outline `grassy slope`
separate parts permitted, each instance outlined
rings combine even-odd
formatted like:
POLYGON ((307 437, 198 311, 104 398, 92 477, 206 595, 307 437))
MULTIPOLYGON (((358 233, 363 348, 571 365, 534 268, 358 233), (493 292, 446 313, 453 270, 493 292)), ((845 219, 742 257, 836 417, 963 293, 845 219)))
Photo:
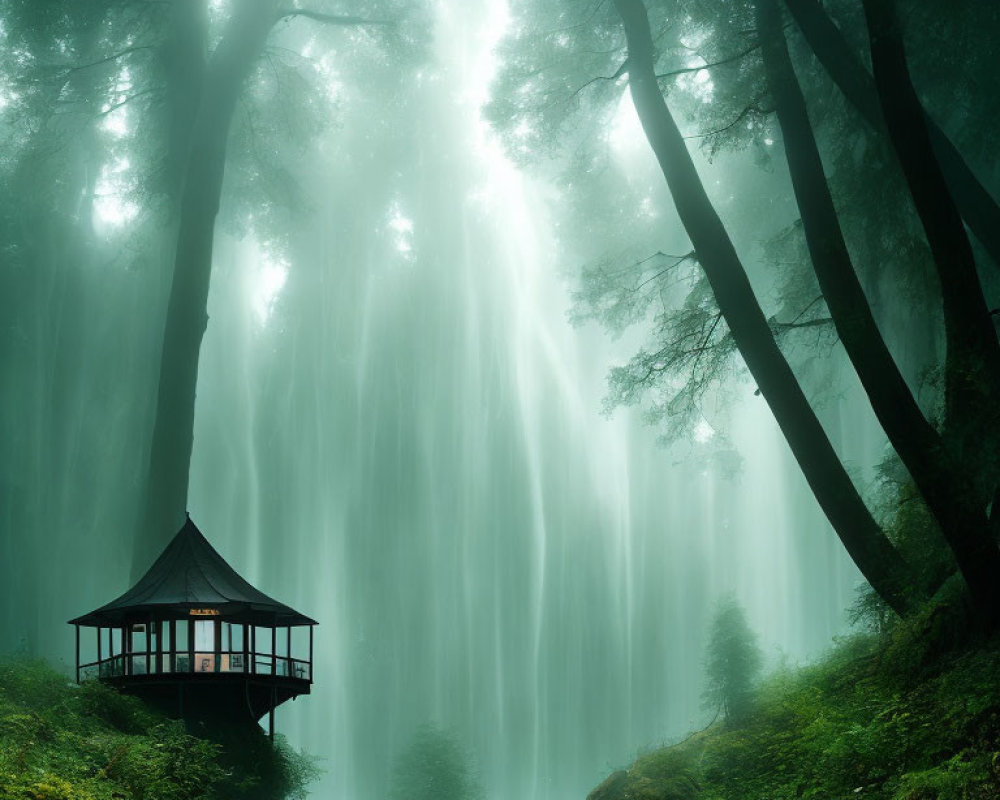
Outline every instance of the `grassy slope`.
POLYGON ((788 798, 877 798, 881 800, 995 800, 1000 797, 1000 640, 959 648, 947 643, 949 620, 937 620, 931 614, 888 638, 859 637, 840 642, 822 662, 805 668, 779 670, 760 686, 753 715, 740 727, 718 723, 677 745, 645 753, 625 772, 616 773, 592 794, 593 800, 777 800, 788 798))
POLYGON ((309 761, 278 742, 274 747, 257 731, 241 732, 235 740, 231 731, 227 746, 186 734, 184 726, 152 711, 142 703, 92 681, 77 687, 42 662, 0 661, 0 798, 25 798, 31 800, 205 800, 296 797, 303 795, 303 787, 315 773, 309 761))

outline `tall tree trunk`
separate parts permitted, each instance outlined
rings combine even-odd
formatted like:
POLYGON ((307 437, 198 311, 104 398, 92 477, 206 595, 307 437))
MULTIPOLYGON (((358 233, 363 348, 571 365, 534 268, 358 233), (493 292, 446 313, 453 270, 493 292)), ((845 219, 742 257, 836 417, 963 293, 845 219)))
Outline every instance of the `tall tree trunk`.
POLYGON ((873 588, 897 613, 904 614, 911 608, 918 591, 911 571, 870 514, 839 459, 793 373, 777 345, 729 236, 706 194, 682 138, 660 92, 655 75, 654 51, 646 10, 641 0, 614 0, 627 37, 629 83, 633 101, 648 140, 664 174, 680 216, 735 341, 819 503, 849 553, 873 588))
MULTIPOLYGON (((928 240, 941 283, 947 345, 945 434, 953 458, 983 476, 978 487, 969 486, 965 500, 971 508, 979 507, 983 514, 996 486, 996 432, 1000 417, 1000 348, 976 271, 971 245, 932 149, 924 116, 909 75, 903 43, 893 0, 862 0, 868 25, 874 77, 885 122, 928 240)), ((945 531, 978 608, 994 620, 1000 619, 1000 552, 986 527, 957 526, 945 531)))
POLYGON ((204 88, 192 128, 184 183, 181 193, 180 217, 174 269, 164 332, 156 412, 144 506, 143 523, 133 556, 133 580, 143 573, 157 553, 183 524, 186 510, 200 347, 207 323, 207 304, 211 272, 215 221, 219 209, 229 128, 241 88, 252 70, 276 19, 276 0, 257 0, 236 4, 227 31, 212 56, 205 75, 204 88))
POLYGON ((173 4, 171 10, 171 32, 163 60, 167 76, 167 117, 168 135, 164 182, 165 191, 170 201, 172 215, 179 212, 186 167, 190 153, 191 139, 201 102, 207 66, 208 22, 207 3, 200 0, 187 0, 173 4))
MULTIPOLYGON (((988 543, 988 520, 983 506, 975 501, 974 483, 965 464, 955 461, 941 436, 922 414, 881 335, 853 266, 841 230, 799 84, 796 80, 784 37, 777 0, 757 0, 757 17, 766 73, 780 123, 791 178, 814 268, 839 336, 869 398, 875 414, 939 524, 965 575, 970 563, 993 560, 993 568, 1000 570, 1000 549, 971 547, 970 543, 988 543)), ((975 581, 976 574, 966 575, 967 581, 975 581)))
MULTIPOLYGON (((810 48, 848 100, 874 128, 883 128, 883 121, 876 88, 872 77, 854 55, 844 36, 817 0, 786 0, 787 5, 810 48)), ((971 170, 947 136, 927 113, 923 112, 931 144, 962 217, 988 253, 996 267, 1000 267, 1000 207, 971 170)))

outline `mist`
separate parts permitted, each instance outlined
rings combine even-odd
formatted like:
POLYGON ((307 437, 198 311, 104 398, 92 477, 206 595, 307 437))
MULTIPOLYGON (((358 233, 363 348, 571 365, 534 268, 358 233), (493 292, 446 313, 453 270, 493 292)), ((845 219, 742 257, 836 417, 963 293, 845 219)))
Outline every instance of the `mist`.
MULTIPOLYGON (((759 637, 767 665, 806 662, 849 629, 847 611, 863 578, 832 531, 752 377, 734 368, 705 400, 703 423, 665 444, 641 404, 605 411, 608 369, 627 361, 653 324, 650 317, 616 338, 592 320, 577 323, 581 272, 610 253, 684 253, 691 249, 624 85, 600 147, 604 160, 581 182, 566 179, 567 152, 532 169, 485 119, 513 16, 504 3, 440 3, 425 8, 421 48, 400 65, 359 34, 286 21, 268 39, 269 52, 324 91, 308 95, 316 123, 278 115, 255 133, 253 113, 237 110, 214 245, 206 331, 200 349, 187 509, 216 549, 251 583, 317 620, 313 693, 278 708, 276 727, 293 746, 319 757, 323 773, 312 796, 364 800, 387 797, 394 760, 424 723, 450 730, 469 748, 488 798, 582 798, 608 774, 650 747, 678 740, 713 719, 701 702, 707 627, 719 598, 735 595, 759 637), (255 146, 271 150, 293 192, 254 177, 240 159, 255 146)), ((3 293, 0 518, 5 600, 0 616, 1 650, 40 656, 72 670, 74 641, 65 621, 126 591, 157 402, 157 366, 170 283, 171 219, 143 187, 143 113, 125 106, 104 116, 90 142, 77 137, 34 153, 29 175, 3 168, 33 229, 28 236, 11 224, 3 293)), ((774 314, 782 307, 764 244, 798 216, 790 195, 763 207, 741 198, 772 195, 789 179, 781 158, 762 169, 747 152, 710 153, 690 148, 710 195, 723 212, 762 303, 774 314)), ((799 369, 817 372, 818 413, 855 482, 868 493, 888 446, 842 353, 824 346, 800 358, 799 369)), ((931 333, 914 344, 906 372, 918 375, 941 346, 931 333)), ((33 146, 8 118, 4 125, 18 159, 33 146)), ((268 81, 267 61, 252 81, 268 81)))

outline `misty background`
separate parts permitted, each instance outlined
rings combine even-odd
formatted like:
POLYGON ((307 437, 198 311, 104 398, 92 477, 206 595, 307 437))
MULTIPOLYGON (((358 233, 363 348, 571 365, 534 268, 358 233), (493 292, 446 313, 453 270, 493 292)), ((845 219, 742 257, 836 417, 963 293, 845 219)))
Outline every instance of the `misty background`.
MULTIPOLYGON (((489 798, 579 798, 643 747, 675 739, 709 720, 700 706, 702 654, 714 602, 732 590, 745 609, 771 663, 814 657, 845 627, 859 576, 828 527, 754 384, 736 370, 685 440, 663 448, 638 407, 602 414, 608 368, 629 358, 642 331, 612 339, 596 323, 570 324, 581 270, 613 251, 684 253, 690 249, 626 93, 602 142, 607 158, 590 188, 562 181, 559 165, 530 171, 516 164, 482 115, 498 65, 495 48, 511 21, 503 2, 428 7, 425 50, 399 65, 361 36, 289 22, 275 31, 260 71, 253 89, 273 115, 262 124, 244 106, 226 176, 198 383, 189 511, 212 544, 250 583, 317 620, 314 694, 278 708, 277 727, 295 745, 322 758, 316 797, 382 798, 393 760, 421 724, 432 721, 456 732, 474 753, 489 798), (264 201, 239 154, 272 150, 290 187, 287 204, 264 201), (306 76, 316 119, 282 108, 281 68, 306 76)), ((6 589, 0 613, 1 646, 72 665, 71 619, 127 589, 137 497, 155 406, 155 366, 169 280, 165 224, 140 187, 144 134, 130 105, 107 106, 93 134, 38 153, 28 173, 12 173, 9 196, 38 226, 30 237, 34 270, 6 269, 0 294, 2 393, 0 400, 0 568, 6 589)), ((781 158, 762 170, 745 155, 695 153, 707 187, 724 214, 764 304, 777 304, 763 260, 762 243, 796 217, 792 198, 747 203, 786 179, 781 158)), ((819 347, 812 369, 837 379, 819 411, 853 474, 866 486, 884 449, 836 355, 819 347)), ((18 90, 0 84, 0 113, 18 90)))

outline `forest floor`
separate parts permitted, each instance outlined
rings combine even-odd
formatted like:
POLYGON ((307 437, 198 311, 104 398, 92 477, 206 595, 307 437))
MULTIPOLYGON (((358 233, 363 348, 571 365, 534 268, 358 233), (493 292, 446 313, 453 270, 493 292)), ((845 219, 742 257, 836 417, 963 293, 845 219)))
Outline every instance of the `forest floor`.
POLYGON ((183 724, 154 712, 143 703, 93 681, 77 686, 42 661, 0 660, 0 798, 36 800, 107 800, 126 798, 149 800, 236 800, 294 798, 305 796, 305 785, 316 775, 311 760, 289 748, 278 736, 273 746, 261 730, 227 731, 215 737, 189 735, 183 724))
POLYGON ((947 615, 931 611, 883 636, 859 635, 839 640, 825 658, 810 666, 778 669, 758 686, 751 711, 739 725, 722 720, 676 744, 642 753, 629 768, 612 774, 587 800, 782 800, 794 798, 859 798, 876 800, 995 800, 1000 797, 1000 637, 958 641, 957 627, 947 615))

